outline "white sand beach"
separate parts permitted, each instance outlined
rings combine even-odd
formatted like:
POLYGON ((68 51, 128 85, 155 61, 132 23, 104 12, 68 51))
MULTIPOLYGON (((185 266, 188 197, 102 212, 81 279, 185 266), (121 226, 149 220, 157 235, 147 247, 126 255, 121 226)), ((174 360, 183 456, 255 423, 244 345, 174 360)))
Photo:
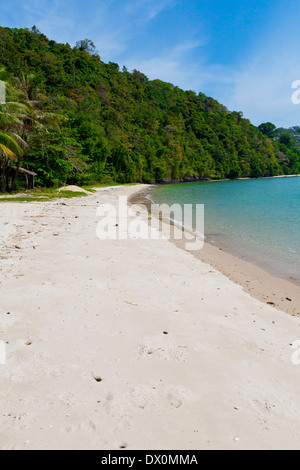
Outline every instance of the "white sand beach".
POLYGON ((222 449, 300 449, 300 366, 292 363, 293 343, 300 338, 299 305, 293 305, 293 314, 262 302, 215 268, 166 240, 99 240, 96 235, 97 222, 96 211, 101 203, 117 204, 119 196, 130 196, 144 186, 130 186, 101 190, 88 197, 25 203, 1 203, 0 208, 0 306, 0 340, 6 343, 7 363, 0 366, 0 450, 88 449, 171 450, 222 449))

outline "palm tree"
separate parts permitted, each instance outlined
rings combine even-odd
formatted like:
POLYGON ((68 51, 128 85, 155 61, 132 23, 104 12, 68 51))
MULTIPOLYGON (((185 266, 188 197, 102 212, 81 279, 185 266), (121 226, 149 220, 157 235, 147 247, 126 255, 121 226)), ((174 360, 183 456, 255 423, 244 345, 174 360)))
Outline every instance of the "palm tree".
MULTIPOLYGON (((19 135, 20 131, 23 127, 27 119, 30 119, 31 111, 28 105, 22 103, 9 101, 4 104, 0 105, 0 187, 1 191, 6 191, 8 187, 7 171, 12 162, 16 161, 18 168, 24 153, 24 151, 27 145, 23 137, 19 135)), ((6 84, 9 90, 11 87, 6 84)))
POLYGON ((56 114, 48 113, 44 113, 34 108, 33 102, 29 101, 27 90, 19 90, 6 83, 7 91, 7 95, 18 101, 8 101, 4 104, 0 106, 0 190, 3 191, 10 189, 15 189, 16 182, 21 162, 27 148, 29 136, 33 134, 39 134, 42 130, 47 132, 47 129, 52 129, 60 132, 59 120, 64 120, 65 118, 56 114), (12 163, 14 163, 15 171, 10 188, 8 182, 7 171, 12 163))

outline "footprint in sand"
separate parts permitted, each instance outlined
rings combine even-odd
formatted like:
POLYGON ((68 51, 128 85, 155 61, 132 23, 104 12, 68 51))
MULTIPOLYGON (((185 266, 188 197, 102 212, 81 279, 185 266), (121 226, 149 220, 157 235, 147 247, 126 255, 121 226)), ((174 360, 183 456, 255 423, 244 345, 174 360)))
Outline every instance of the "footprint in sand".
POLYGON ((143 341, 139 342, 137 346, 137 355, 139 359, 146 357, 160 359, 169 361, 176 360, 174 361, 186 362, 188 359, 187 347, 183 346, 174 346, 170 344, 166 344, 155 337, 151 338, 143 338, 143 341))
POLYGON ((82 424, 80 427, 84 432, 93 433, 97 432, 96 431, 96 427, 95 423, 90 420, 90 421, 87 422, 82 424))
POLYGON ((181 407, 183 402, 181 402, 183 401, 177 398, 169 397, 170 403, 171 406, 177 409, 181 407))

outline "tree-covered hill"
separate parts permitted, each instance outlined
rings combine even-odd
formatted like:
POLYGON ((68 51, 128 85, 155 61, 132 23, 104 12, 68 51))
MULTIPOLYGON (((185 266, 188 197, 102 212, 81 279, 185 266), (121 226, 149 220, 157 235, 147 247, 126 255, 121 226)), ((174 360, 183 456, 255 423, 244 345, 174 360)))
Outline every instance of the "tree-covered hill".
POLYGON ((174 85, 157 80, 151 81, 142 73, 136 70, 129 72, 124 66, 121 72, 117 63, 103 63, 90 40, 79 41, 74 48, 48 39, 34 27, 30 30, 0 28, 0 79, 7 84, 7 104, 0 106, 0 173, 3 179, 7 165, 20 165, 38 173, 37 182, 44 186, 69 182, 86 183, 118 181, 123 182, 152 182, 184 180, 191 179, 253 177, 300 173, 300 152, 294 141, 275 137, 254 126, 239 112, 231 112, 212 98, 190 91, 184 91, 174 85))

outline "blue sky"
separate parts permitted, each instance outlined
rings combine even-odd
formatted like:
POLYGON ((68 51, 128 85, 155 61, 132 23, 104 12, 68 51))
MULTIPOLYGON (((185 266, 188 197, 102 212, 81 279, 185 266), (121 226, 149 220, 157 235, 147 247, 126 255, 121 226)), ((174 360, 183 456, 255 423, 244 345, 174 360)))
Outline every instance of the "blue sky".
POLYGON ((300 125, 300 105, 292 104, 292 82, 300 80, 299 35, 300 4, 299 0, 138 0, 33 0, 25 2, 20 0, 0 1, 0 25, 12 27, 30 27, 35 24, 48 37, 57 41, 74 45, 77 40, 88 38, 94 41, 101 57, 106 62, 117 62, 121 67, 126 66, 129 70, 138 69, 152 79, 159 78, 185 89, 191 89, 214 97, 231 110, 241 111, 256 125, 266 121, 274 122, 278 126, 300 125))

